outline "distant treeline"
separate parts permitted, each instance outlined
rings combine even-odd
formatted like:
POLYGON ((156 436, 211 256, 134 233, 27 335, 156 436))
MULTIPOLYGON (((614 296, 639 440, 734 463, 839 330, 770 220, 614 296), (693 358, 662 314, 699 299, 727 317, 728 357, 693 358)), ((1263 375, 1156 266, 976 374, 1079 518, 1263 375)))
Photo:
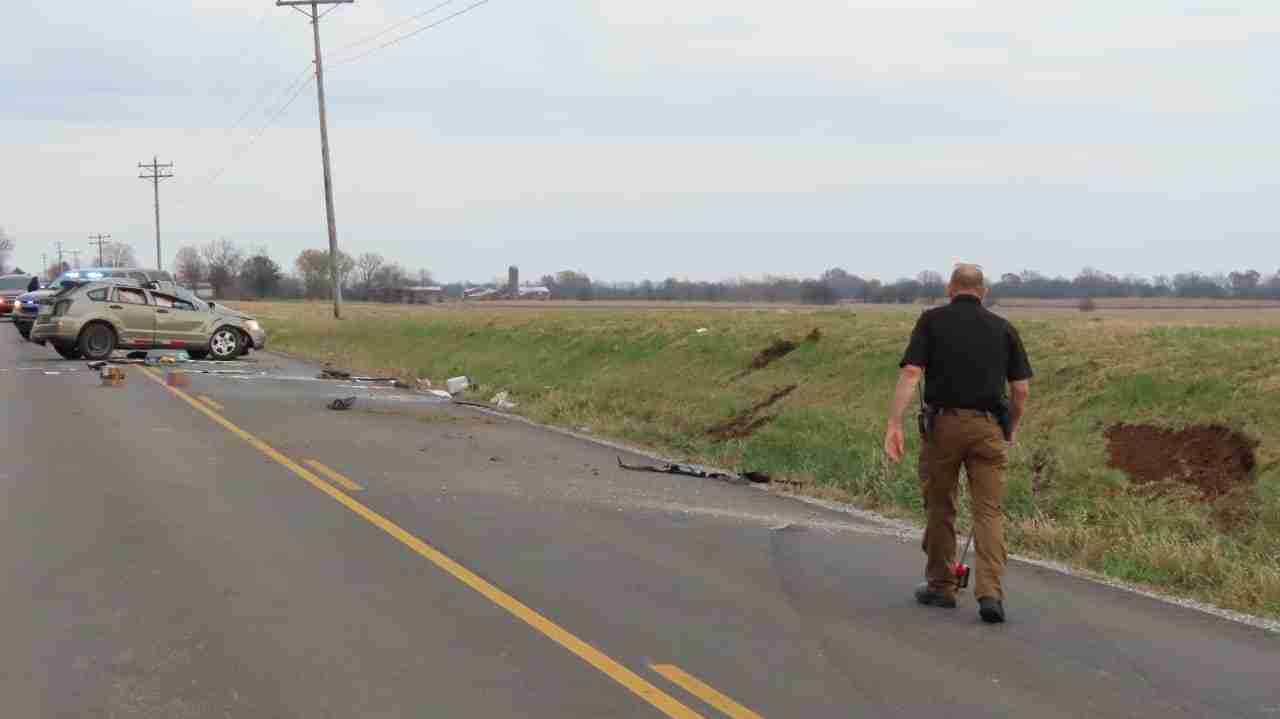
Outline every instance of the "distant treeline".
MULTIPOLYGON (((862 277, 837 266, 812 279, 771 276, 714 281, 693 281, 671 278, 658 282, 595 282, 586 272, 567 270, 540 277, 539 285, 548 288, 552 299, 732 302, 772 302, 831 304, 839 302, 902 303, 939 300, 945 296, 946 278, 936 271, 926 271, 889 283, 862 277)), ((1049 276, 1030 270, 988 279, 993 300, 1032 298, 1043 299, 1145 298, 1256 299, 1280 300, 1280 272, 1268 276, 1251 269, 1211 275, 1195 272, 1147 277, 1132 275, 1118 276, 1088 267, 1072 278, 1049 276)), ((179 249, 173 265, 179 281, 190 287, 202 286, 218 297, 323 298, 330 295, 330 254, 321 250, 305 250, 295 258, 291 273, 277 264, 263 247, 246 252, 226 238, 179 249)), ((432 274, 427 268, 412 271, 373 252, 353 257, 339 252, 338 270, 345 294, 355 299, 368 299, 376 289, 434 285, 432 274)), ((457 282, 441 285, 446 297, 461 298, 466 290, 478 287, 504 289, 504 279, 483 283, 457 282)), ((60 268, 49 268, 53 276, 60 268)))
MULTIPOLYGON (((585 273, 570 271, 542 277, 542 284, 551 290, 553 299, 621 299, 752 302, 784 302, 828 304, 844 301, 875 303, 912 303, 920 300, 935 301, 945 296, 946 279, 937 272, 927 271, 886 284, 877 279, 867 279, 835 267, 812 279, 777 277, 710 282, 670 278, 660 282, 593 283, 585 273)), ((991 296, 997 300, 1021 298, 1030 299, 1136 298, 1268 299, 1280 300, 1280 272, 1266 277, 1254 269, 1214 275, 1192 272, 1147 278, 1134 275, 1120 277, 1088 267, 1073 278, 1047 276, 1031 270, 1005 274, 996 281, 989 278, 991 296)))

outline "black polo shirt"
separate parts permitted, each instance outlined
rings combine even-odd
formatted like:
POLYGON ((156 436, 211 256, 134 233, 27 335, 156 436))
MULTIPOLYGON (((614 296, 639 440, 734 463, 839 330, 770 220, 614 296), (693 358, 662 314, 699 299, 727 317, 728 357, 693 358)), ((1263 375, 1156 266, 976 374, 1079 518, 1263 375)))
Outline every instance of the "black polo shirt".
POLYGON ((1033 373, 1022 342, 1016 330, 1008 321, 985 308, 976 296, 958 294, 949 305, 927 310, 918 320, 900 366, 914 365, 925 369, 925 401, 935 407, 995 411, 1004 403, 1006 395, 1006 382, 1031 379, 1033 373))

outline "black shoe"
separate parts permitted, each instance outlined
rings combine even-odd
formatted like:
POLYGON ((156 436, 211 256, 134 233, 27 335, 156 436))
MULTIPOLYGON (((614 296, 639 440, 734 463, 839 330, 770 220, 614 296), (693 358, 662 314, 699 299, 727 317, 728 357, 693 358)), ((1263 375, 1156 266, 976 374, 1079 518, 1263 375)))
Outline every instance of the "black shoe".
POLYGON ((956 600, 954 596, 948 596, 936 591, 930 590, 927 584, 921 584, 915 589, 914 596, 918 603, 928 606, 934 606, 942 608, 956 608, 957 604, 956 600))
POLYGON ((979 613, 983 621, 989 623, 1003 623, 1005 620, 1005 614, 1002 601, 988 597, 983 597, 979 599, 980 608, 979 613))

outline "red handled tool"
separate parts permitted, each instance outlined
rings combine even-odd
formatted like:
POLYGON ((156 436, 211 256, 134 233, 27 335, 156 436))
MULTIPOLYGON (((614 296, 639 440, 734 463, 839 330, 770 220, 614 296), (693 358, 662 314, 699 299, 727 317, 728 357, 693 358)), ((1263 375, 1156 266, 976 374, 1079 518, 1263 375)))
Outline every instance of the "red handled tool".
POLYGON ((956 576, 958 587, 962 589, 968 586, 971 570, 969 566, 964 563, 971 543, 973 538, 973 533, 971 529, 963 551, 959 561, 953 565, 953 571, 956 576))

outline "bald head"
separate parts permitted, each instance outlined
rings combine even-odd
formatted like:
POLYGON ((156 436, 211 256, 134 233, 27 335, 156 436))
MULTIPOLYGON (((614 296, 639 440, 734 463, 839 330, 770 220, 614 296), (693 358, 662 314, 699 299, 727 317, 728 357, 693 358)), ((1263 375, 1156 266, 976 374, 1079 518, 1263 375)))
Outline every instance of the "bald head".
POLYGON ((963 263, 956 266, 952 274, 948 288, 948 294, 953 297, 958 294, 969 294, 983 297, 986 292, 985 279, 981 268, 974 264, 963 263))

